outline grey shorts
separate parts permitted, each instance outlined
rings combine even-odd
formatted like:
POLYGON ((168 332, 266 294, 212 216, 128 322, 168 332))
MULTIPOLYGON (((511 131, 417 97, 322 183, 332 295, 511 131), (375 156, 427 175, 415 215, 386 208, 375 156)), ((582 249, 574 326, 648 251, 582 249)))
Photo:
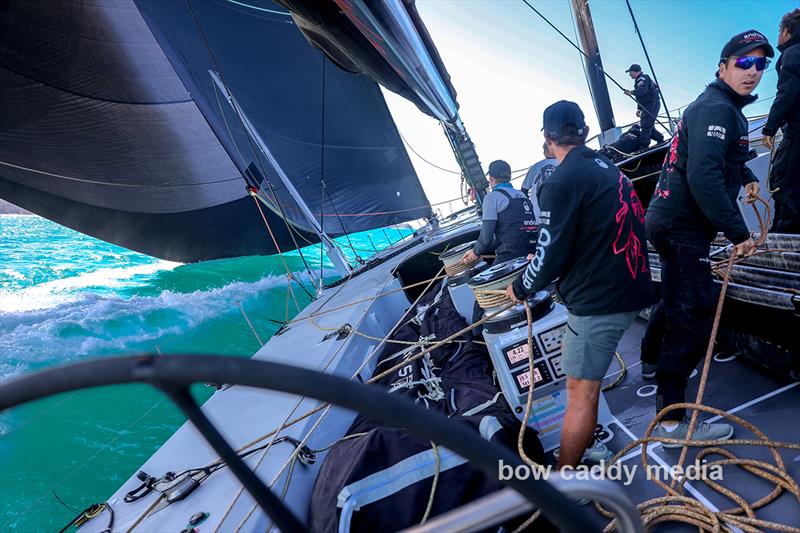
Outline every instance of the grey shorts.
POLYGON ((639 312, 633 311, 603 315, 577 316, 570 313, 568 317, 567 326, 562 347, 562 366, 567 376, 578 379, 601 380, 606 374, 619 342, 627 328, 632 324, 639 312))

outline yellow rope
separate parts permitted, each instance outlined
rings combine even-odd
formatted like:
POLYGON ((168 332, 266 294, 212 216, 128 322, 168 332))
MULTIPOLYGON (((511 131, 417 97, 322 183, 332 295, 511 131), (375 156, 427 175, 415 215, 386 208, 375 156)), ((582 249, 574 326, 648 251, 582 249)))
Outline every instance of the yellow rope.
POLYGON ((482 309, 490 309, 510 302, 506 294, 506 290, 493 290, 473 289, 476 301, 482 309))
POLYGON ((447 275, 451 277, 456 276, 466 271, 477 263, 481 259, 477 256, 476 259, 468 264, 465 264, 461 261, 458 262, 450 266, 445 266, 444 268, 447 275))
MULTIPOLYGON (((518 452, 523 461, 533 468, 541 468, 541 465, 532 460, 526 453, 523 446, 524 436, 531 413, 535 383, 535 379, 533 373, 534 366, 533 335, 532 331, 533 323, 531 309, 526 299, 524 302, 528 327, 527 332, 528 362, 529 364, 528 374, 529 384, 530 382, 522 423, 518 434, 517 445, 518 452)), ((529 527, 541 514, 541 510, 537 510, 513 532, 520 533, 529 527)))
POLYGON ((614 354, 616 359, 620 366, 620 371, 615 381, 607 385, 602 387, 602 391, 606 392, 614 388, 618 385, 624 380, 627 375, 627 366, 617 350, 614 354))
POLYGON ((648 174, 640 176, 630 179, 631 183, 659 174, 660 174, 661 170, 657 170, 648 174))
POLYGON ((636 166, 632 169, 628 169, 621 167, 619 169, 625 172, 635 172, 640 166, 642 162, 643 158, 640 158, 637 162, 636 166))
POLYGON ((426 509, 420 522, 420 526, 428 520, 433 504, 441 470, 441 463, 440 456, 437 445, 432 440, 431 443, 434 454, 435 462, 435 470, 430 493, 426 509))

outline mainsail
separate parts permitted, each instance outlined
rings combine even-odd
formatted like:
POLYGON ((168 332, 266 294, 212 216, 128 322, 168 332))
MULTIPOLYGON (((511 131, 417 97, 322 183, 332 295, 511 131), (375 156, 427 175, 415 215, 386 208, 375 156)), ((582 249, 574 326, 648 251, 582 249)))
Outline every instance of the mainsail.
POLYGON ((269 2, 246 4, 224 0, 181 2, 140 1, 31 2, 13 0, 0 11, 0 197, 81 232, 155 256, 182 262, 244 255, 277 253, 246 187, 259 186, 265 198, 277 196, 265 213, 281 249, 293 248, 290 224, 300 246, 319 239, 242 127, 241 119, 212 80, 212 73, 218 73, 307 204, 331 235, 370 229, 430 215, 430 207, 377 85, 366 77, 342 71, 311 49, 284 9, 269 2))

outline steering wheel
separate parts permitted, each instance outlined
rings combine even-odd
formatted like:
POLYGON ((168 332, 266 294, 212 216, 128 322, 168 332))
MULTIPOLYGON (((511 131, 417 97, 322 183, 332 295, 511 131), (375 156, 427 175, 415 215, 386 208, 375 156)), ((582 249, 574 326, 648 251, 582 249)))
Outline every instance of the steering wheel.
MULTIPOLYGON (((492 444, 464 425, 418 406, 408 399, 389 395, 379 386, 361 384, 344 378, 287 365, 250 359, 199 355, 162 355, 158 354, 104 358, 48 369, 11 380, 0 385, 0 410, 63 392, 101 386, 138 382, 149 384, 161 390, 178 406, 278 528, 285 532, 303 531, 307 529, 281 501, 244 462, 205 415, 189 393, 189 387, 196 382, 223 383, 268 389, 312 398, 347 408, 393 426, 406 428, 409 432, 445 447, 468 460, 473 466, 490 476, 496 476, 499 460, 515 468, 524 465, 519 456, 504 448, 492 444)), ((596 530, 587 513, 545 481, 531 478, 523 480, 512 476, 507 484, 527 499, 563 531, 579 533, 596 530)))

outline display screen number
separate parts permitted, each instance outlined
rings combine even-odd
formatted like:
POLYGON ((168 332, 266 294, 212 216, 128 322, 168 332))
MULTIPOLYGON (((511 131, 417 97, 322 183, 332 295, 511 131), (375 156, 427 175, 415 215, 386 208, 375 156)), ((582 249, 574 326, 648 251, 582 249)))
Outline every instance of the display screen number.
POLYGON ((528 347, 527 342, 523 344, 506 350, 506 356, 509 362, 509 364, 513 365, 517 363, 528 359, 528 347))
MULTIPOLYGON (((530 386, 530 372, 523 372, 516 376, 520 387, 524 389, 530 386)), ((534 367, 533 372, 534 380, 534 384, 541 382, 543 378, 541 373, 538 368, 534 367)))

